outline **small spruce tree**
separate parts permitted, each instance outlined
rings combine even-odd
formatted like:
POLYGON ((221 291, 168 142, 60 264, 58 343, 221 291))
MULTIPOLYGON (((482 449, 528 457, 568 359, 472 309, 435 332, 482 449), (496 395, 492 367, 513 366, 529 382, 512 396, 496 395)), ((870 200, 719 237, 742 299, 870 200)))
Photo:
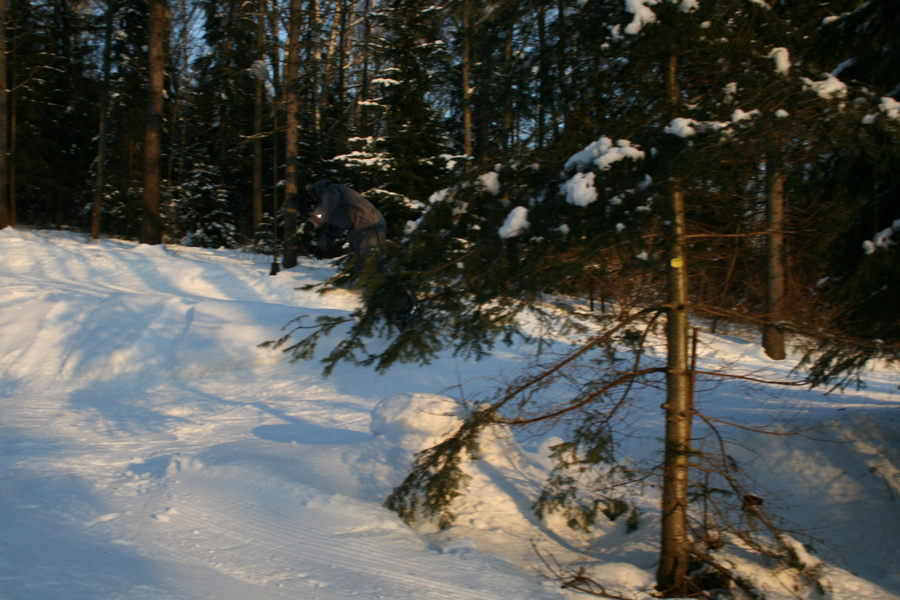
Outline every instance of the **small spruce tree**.
POLYGON ((229 208, 228 192, 218 182, 217 169, 208 165, 198 164, 194 168, 189 179, 180 187, 180 196, 175 204, 184 236, 181 243, 187 246, 195 246, 211 248, 232 248, 238 245, 237 230, 232 213, 229 208))

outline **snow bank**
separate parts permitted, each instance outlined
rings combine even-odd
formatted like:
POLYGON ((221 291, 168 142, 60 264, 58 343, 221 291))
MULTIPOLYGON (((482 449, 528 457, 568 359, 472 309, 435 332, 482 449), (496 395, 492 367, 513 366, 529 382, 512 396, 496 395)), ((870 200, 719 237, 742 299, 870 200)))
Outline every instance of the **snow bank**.
POLYGON ((376 436, 380 436, 391 443, 414 452, 433 446, 459 426, 463 415, 462 408, 458 403, 449 397, 430 394, 409 393, 390 396, 379 402, 371 412, 371 432, 376 436))
MULTIPOLYGON (((5 476, 0 491, 0 539, 0 595, 5 600, 200 600, 275 600, 315 598, 322 600, 543 600, 584 598, 548 579, 537 553, 572 570, 583 564, 591 577, 622 597, 647 599, 658 551, 659 502, 653 485, 634 499, 642 513, 639 530, 627 534, 623 523, 601 520, 591 532, 573 532, 557 517, 538 522, 531 509, 548 469, 548 449, 558 432, 536 432, 520 439, 500 426, 484 435, 466 495, 455 505, 457 520, 448 530, 409 529, 381 505, 388 493, 405 475, 413 455, 458 427, 464 409, 447 391, 474 398, 523 361, 519 349, 511 348, 475 363, 444 355, 430 367, 398 366, 385 376, 344 364, 326 381, 316 361, 291 364, 281 352, 259 349, 256 343, 279 336, 285 323, 299 314, 348 315, 359 298, 348 291, 321 295, 300 288, 331 277, 334 267, 301 259, 299 266, 269 277, 270 258, 229 251, 146 246, 114 240, 90 241, 81 234, 0 229, 0 466, 5 476)), ((804 561, 818 561, 829 587, 826 600, 898 600, 900 464, 900 396, 897 372, 879 365, 866 374, 867 389, 832 392, 776 389, 737 381, 698 384, 698 409, 718 419, 757 428, 788 415, 807 426, 807 436, 730 435, 732 453, 764 488, 759 493, 786 518, 804 561), (793 529, 814 533, 813 547, 793 529)), ((700 370, 740 366, 764 377, 787 374, 796 362, 767 360, 757 341, 700 332, 700 370)), ((618 450, 635 461, 659 455, 660 399, 651 389, 627 426, 632 434, 618 450)), ((735 552, 731 563, 756 576, 772 600, 818 598, 812 590, 791 588, 766 565, 735 552)))

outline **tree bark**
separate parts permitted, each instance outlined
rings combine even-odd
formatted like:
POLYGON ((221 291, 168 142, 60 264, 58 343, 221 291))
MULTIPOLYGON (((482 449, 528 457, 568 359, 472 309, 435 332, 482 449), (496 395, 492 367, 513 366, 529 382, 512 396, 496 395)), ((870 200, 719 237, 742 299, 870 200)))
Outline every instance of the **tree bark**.
POLYGON ((0 229, 11 225, 9 201, 9 192, 10 188, 8 154, 9 126, 7 82, 7 55, 6 22, 7 0, 0 0, 0 229))
POLYGON ((143 213, 141 243, 158 244, 162 242, 162 231, 160 213, 161 171, 161 146, 164 73, 165 69, 164 45, 167 12, 165 0, 151 0, 149 8, 149 38, 148 42, 149 90, 145 126, 143 213))
POLYGON ((785 288, 784 232, 785 207, 784 188, 785 175, 776 151, 769 155, 766 164, 766 183, 768 232, 767 261, 766 322, 763 328, 763 346, 767 355, 774 360, 786 359, 785 334, 778 324, 783 315, 785 288))
POLYGON ((467 158, 472 158, 473 148, 471 81, 471 0, 463 0, 462 7, 462 32, 463 36, 462 77, 463 111, 464 145, 464 153, 467 158))
MULTIPOLYGON (((254 130, 254 138, 253 147, 254 151, 252 201, 252 231, 255 233, 262 219, 263 207, 263 138, 262 134, 265 92, 265 80, 257 77, 255 85, 254 130)), ((265 63, 265 50, 266 32, 265 9, 266 4, 265 0, 259 0, 258 7, 257 42, 259 60, 265 63)))
POLYGON ((372 31, 370 15, 371 9, 371 0, 364 0, 362 19, 363 24, 362 45, 361 71, 359 75, 360 80, 359 85, 359 89, 354 99, 355 128, 362 137, 369 135, 370 131, 367 120, 364 118, 364 114, 360 100, 368 100, 369 96, 368 92, 370 64, 372 51, 371 44, 372 31))
POLYGON ((99 117, 97 159, 96 184, 92 208, 91 229, 91 237, 96 240, 100 238, 103 190, 105 185, 106 137, 106 128, 109 99, 113 18, 116 7, 114 0, 109 0, 106 9, 104 39, 103 68, 103 85, 99 105, 99 117))
POLYGON ((537 138, 536 142, 539 149, 543 150, 545 146, 545 133, 546 129, 545 125, 547 110, 547 103, 550 96, 550 86, 547 80, 548 49, 546 37, 546 8, 540 7, 538 17, 538 45, 539 49, 538 74, 538 103, 537 126, 537 138))
POLYGON ((673 214, 672 242, 669 251, 667 290, 667 362, 665 414, 666 418, 662 504, 662 521, 660 559, 657 574, 657 587, 666 596, 681 596, 686 591, 687 573, 690 544, 687 523, 688 494, 693 408, 688 357, 688 329, 689 324, 685 240, 686 229, 683 192, 677 189, 672 192, 671 207, 673 214))
POLYGON ((286 153, 284 223, 284 236, 283 267, 291 268, 297 265, 297 239, 296 235, 297 219, 298 174, 297 172, 299 112, 298 85, 300 38, 300 21, 302 10, 302 0, 291 0, 288 44, 288 53, 285 78, 286 106, 286 153))
MULTIPOLYGON (((685 199, 681 188, 675 183, 670 196, 670 210, 672 223, 671 240, 668 252, 667 283, 667 362, 665 416, 665 433, 660 560, 657 571, 657 588, 665 597, 682 596, 688 591, 687 579, 690 544, 687 521, 693 399, 688 357, 688 332, 689 326, 685 199)), ((678 66, 677 55, 673 53, 669 57, 665 72, 666 92, 674 115, 680 100, 680 91, 677 80, 678 66)))
MULTIPOLYGON (((321 84, 320 77, 323 70, 322 63, 322 50, 319 42, 320 28, 319 4, 317 0, 310 0, 308 12, 309 23, 307 29, 307 60, 311 60, 311 67, 306 75, 308 88, 307 92, 313 115, 312 132, 316 139, 321 140, 323 134, 322 117, 324 89, 320 89, 321 84)), ((298 28, 301 7, 297 5, 297 9, 298 28)), ((291 0, 292 6, 297 3, 291 0)), ((298 62, 299 60, 299 47, 298 49, 298 62)), ((292 20, 290 26, 294 26, 292 20)))

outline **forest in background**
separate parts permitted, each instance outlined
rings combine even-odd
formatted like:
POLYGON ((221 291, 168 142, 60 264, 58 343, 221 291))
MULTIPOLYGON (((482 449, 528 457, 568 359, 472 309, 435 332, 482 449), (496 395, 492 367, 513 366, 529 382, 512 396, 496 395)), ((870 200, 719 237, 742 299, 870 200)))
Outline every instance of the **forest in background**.
MULTIPOLYGON (((658 589, 669 596, 690 591, 689 564, 703 555, 687 533, 689 498, 701 487, 690 475, 705 468, 691 444, 694 372, 689 329, 700 319, 713 331, 728 322, 759 328, 767 355, 779 361, 788 343, 807 343, 809 384, 845 386, 874 358, 900 358, 900 247, 892 237, 900 228, 900 5, 896 0, 801 2, 671 0, 443 1, 110 0, 103 2, 0 0, 0 177, 0 226, 58 227, 160 243, 242 248, 281 255, 290 268, 311 241, 303 227, 302 187, 324 176, 359 189, 383 211, 389 227, 382 260, 361 271, 362 307, 351 315, 300 325, 277 344, 302 330, 304 337, 286 348, 298 359, 311 358, 320 339, 350 322, 350 329, 325 358, 325 374, 342 360, 388 369, 396 361, 427 363, 447 348, 475 358, 519 334, 523 314, 555 333, 587 336, 569 356, 551 358, 469 415, 453 436, 419 456, 410 476, 387 503, 412 521, 420 511, 450 522, 446 510, 465 482, 459 460, 477 455, 477 435, 488 426, 570 421, 572 437, 556 449, 557 471, 546 487, 539 510, 568 506, 582 525, 612 505, 601 493, 584 499, 571 470, 617 472, 609 422, 620 403, 612 396, 641 378, 666 390, 666 438, 661 467, 663 520, 658 589), (665 316, 666 366, 644 366, 644 341, 665 316), (415 299, 414 326, 396 328, 398 311, 415 299), (575 389, 570 396, 543 397, 561 378, 575 389), (581 360, 586 371, 562 374, 581 360)), ((730 484, 730 466, 716 471, 730 484)))
MULTIPOLYGON (((496 203, 466 203, 466 210, 500 227, 512 207, 542 204, 544 223, 531 223, 530 237, 547 237, 543 228, 568 228, 595 241, 581 248, 590 264, 574 261, 561 278, 574 288, 602 296, 644 289, 646 272, 613 248, 639 240, 634 256, 646 257, 656 225, 632 220, 651 205, 655 186, 678 179, 686 194, 693 256, 704 266, 694 275, 697 304, 713 304, 725 319, 766 310, 766 243, 780 243, 785 302, 810 317, 810 299, 826 296, 837 314, 891 315, 874 327, 854 326, 883 342, 897 330, 885 324, 897 316, 890 292, 898 284, 891 236, 900 217, 897 135, 900 53, 894 37, 900 23, 897 1, 778 2, 617 1, 349 0, 189 0, 3 1, 6 93, 0 101, 4 124, 0 224, 68 228, 139 239, 148 197, 156 204, 157 234, 147 241, 272 251, 272 214, 283 229, 285 199, 292 203, 298 187, 326 175, 366 193, 387 216, 390 238, 399 240, 437 196, 494 177, 503 184, 496 203), (605 143, 632 146, 654 165, 623 172, 585 160, 573 183, 571 158, 605 143), (152 106, 149 48, 152 9, 156 10, 162 66, 158 106, 152 106), (147 189, 147 130, 156 123, 157 189, 147 189), (602 200, 580 211, 570 189, 579 185, 602 200), (767 216, 767 201, 778 194, 779 214, 767 216), (612 243, 606 230, 630 227, 612 243), (672 147, 686 138, 691 152, 672 147), (292 30, 295 71, 289 69, 292 30)), ((524 235, 490 240, 493 254, 523 253, 524 235)))

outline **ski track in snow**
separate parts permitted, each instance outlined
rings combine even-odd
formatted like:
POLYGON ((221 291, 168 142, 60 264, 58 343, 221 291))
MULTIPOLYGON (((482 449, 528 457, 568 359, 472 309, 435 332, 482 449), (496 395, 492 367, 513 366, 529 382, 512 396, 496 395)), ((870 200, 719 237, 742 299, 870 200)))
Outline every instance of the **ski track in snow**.
MULTIPOLYGON (((148 246, 113 240, 93 242, 78 234, 0 229, 0 479, 0 600, 351 600, 546 600, 584 597, 543 581, 532 543, 560 561, 580 561, 586 548, 603 561, 592 574, 626 596, 646 600, 654 568, 658 515, 653 492, 638 500, 645 522, 637 534, 626 534, 622 522, 600 524, 593 535, 572 533, 554 519, 542 524, 529 514, 546 461, 546 438, 524 440, 521 448, 498 439, 484 445, 484 461, 472 469, 471 493, 459 504, 457 524, 443 532, 425 533, 409 528, 380 505, 430 433, 372 436, 372 410, 384 398, 428 399, 451 391, 471 399, 522 364, 516 349, 501 349, 492 360, 475 364, 448 358, 434 367, 398 366, 385 376, 343 364, 325 381, 316 362, 291 364, 280 351, 258 347, 299 314, 347 313, 357 298, 345 290, 323 295, 299 288, 328 278, 332 267, 302 258, 299 267, 269 277, 269 258, 232 251, 148 246)), ((819 439, 734 436, 735 447, 793 522, 823 535, 845 552, 822 550, 822 555, 868 579, 829 566, 832 589, 824 600, 900 600, 900 551, 895 541, 900 493, 900 417, 896 370, 873 370, 866 390, 821 391, 746 388, 734 383, 698 382, 698 405, 705 413, 752 425, 800 422, 816 426, 819 439)), ((790 368, 767 360, 755 342, 702 333, 702 369, 727 363, 743 372, 785 375, 790 368)), ((644 456, 659 453, 660 399, 652 393, 628 412, 624 427, 634 435, 619 451, 644 456)), ((772 600, 797 596, 776 587, 772 600)))
POLYGON ((166 502, 179 508, 166 512, 164 508, 151 517, 157 519, 161 547, 187 560, 205 557, 206 566, 245 582, 261 586, 276 582, 301 594, 308 589, 326 588, 337 597, 352 597, 360 579, 367 581, 380 598, 401 598, 486 600, 505 597, 496 591, 462 588, 458 582, 467 579, 475 585, 485 577, 484 564, 468 565, 461 561, 451 561, 429 549, 425 543, 383 510, 340 495, 329 495, 304 486, 287 486, 276 493, 272 485, 238 469, 225 474, 214 471, 206 478, 204 467, 192 473, 190 465, 168 488, 166 502), (240 531, 234 531, 233 522, 241 522, 240 531), (260 489, 267 490, 264 498, 257 493, 260 489))
POLYGON ((368 372, 347 385, 320 379, 317 367, 291 366, 280 352, 256 347, 280 335, 282 327, 301 311, 348 310, 356 297, 345 291, 324 296, 296 289, 312 280, 304 273, 329 270, 311 262, 296 271, 269 277, 266 258, 198 249, 169 250, 114 241, 90 242, 77 235, 5 230, 0 233, 6 259, 0 270, 0 329, 7 341, 0 352, 0 461, 6 473, 0 493, 4 550, 0 557, 0 599, 17 600, 211 598, 431 599, 495 600, 511 592, 522 599, 559 597, 508 562, 479 553, 443 554, 379 504, 399 471, 372 445, 368 412, 392 387, 368 372), (364 494, 370 500, 357 500, 344 493, 364 494))

